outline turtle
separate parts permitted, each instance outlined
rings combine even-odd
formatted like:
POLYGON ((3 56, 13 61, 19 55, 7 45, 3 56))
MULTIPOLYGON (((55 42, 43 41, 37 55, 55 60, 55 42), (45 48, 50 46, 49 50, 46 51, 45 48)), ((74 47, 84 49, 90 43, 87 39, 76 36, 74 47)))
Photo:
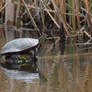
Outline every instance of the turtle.
POLYGON ((21 70, 20 66, 21 68, 23 64, 23 67, 27 65, 31 65, 29 66, 33 67, 34 70, 38 70, 37 64, 38 58, 38 48, 40 48, 42 43, 46 40, 46 36, 48 36, 44 34, 39 38, 38 39, 32 38, 18 38, 8 42, 3 46, 0 52, 0 55, 3 56, 4 55, 5 56, 5 60, 6 62, 0 64, 1 65, 4 67, 10 66, 6 69, 11 68, 13 69, 18 68, 16 69, 21 70), (19 65, 19 60, 20 54, 25 54, 26 53, 27 55, 27 52, 30 56, 31 57, 27 60, 22 60, 22 63, 24 63, 21 65, 19 65))
POLYGON ((3 57, 4 54, 6 62, 0 64, 2 65, 2 66, 7 68, 8 70, 9 68, 12 69, 10 68, 15 69, 21 70, 21 67, 24 67, 30 65, 32 67, 33 65, 36 66, 36 68, 33 67, 33 69, 37 70, 36 69, 37 67, 36 63, 37 65, 37 57, 36 59, 37 53, 37 47, 39 43, 39 39, 31 38, 19 38, 15 39, 6 43, 2 48, 0 53, 3 57), (18 59, 20 56, 20 54, 24 54, 27 49, 27 51, 30 51, 31 49, 31 53, 28 54, 30 54, 30 58, 27 60, 22 60, 22 64, 19 64, 19 60, 18 59), (23 52, 24 52, 24 53, 20 53, 23 52))
POLYGON ((32 48, 36 47, 39 43, 39 39, 29 38, 20 38, 13 40, 6 43, 2 48, 0 53, 1 55, 11 53, 15 53, 19 52, 32 48))

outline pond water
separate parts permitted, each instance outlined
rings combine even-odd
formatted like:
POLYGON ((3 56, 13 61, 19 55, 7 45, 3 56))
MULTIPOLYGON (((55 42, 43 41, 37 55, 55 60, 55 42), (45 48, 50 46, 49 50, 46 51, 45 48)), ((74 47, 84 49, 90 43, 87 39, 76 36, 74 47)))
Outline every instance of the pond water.
MULTIPOLYGON (((91 46, 82 46, 84 45, 77 46, 71 38, 70 41, 66 41, 65 48, 65 49, 63 48, 64 53, 61 56, 59 48, 58 50, 57 48, 59 47, 57 45, 55 49, 54 47, 55 52, 47 50, 51 48, 49 47, 54 45, 49 44, 45 47, 44 47, 46 51, 40 52, 42 54, 38 56, 39 73, 33 73, 23 72, 12 70, 8 70, 2 67, 0 67, 0 92, 92 92, 92 50, 91 46), (46 54, 44 53, 47 52, 52 52, 48 54, 46 54)), ((0 39, 1 40, 0 43, 4 42, 0 39)))

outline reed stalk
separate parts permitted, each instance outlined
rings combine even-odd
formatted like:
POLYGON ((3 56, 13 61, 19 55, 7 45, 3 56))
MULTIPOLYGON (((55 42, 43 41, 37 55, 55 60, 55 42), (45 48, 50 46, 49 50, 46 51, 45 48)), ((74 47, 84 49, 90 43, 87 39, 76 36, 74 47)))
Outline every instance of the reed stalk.
POLYGON ((0 9, 2 6, 3 0, 0 0, 0 9))
POLYGON ((62 14, 64 11, 63 9, 63 12, 61 8, 60 10, 60 0, 58 2, 54 0, 51 0, 52 4, 53 4, 54 8, 55 9, 59 20, 58 21, 59 23, 60 21, 63 25, 65 29, 67 35, 69 35, 69 31, 67 26, 66 23, 66 22, 62 16, 62 14))
POLYGON ((89 13, 90 11, 90 7, 89 0, 83 0, 84 8, 86 9, 86 13, 88 13, 87 17, 88 15, 87 19, 88 18, 89 25, 92 24, 91 19, 91 17, 89 13))
MULTIPOLYGON (((75 2, 76 4, 75 0, 72 0, 72 13, 76 15, 76 5, 75 2)), ((76 16, 73 16, 73 29, 75 35, 76 33, 76 16)))

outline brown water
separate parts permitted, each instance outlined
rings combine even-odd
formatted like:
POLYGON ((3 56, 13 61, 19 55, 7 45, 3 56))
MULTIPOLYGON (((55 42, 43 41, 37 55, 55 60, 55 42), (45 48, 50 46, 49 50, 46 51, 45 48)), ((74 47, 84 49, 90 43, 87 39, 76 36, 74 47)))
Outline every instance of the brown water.
MULTIPOLYGON (((32 74, 24 72, 12 71, 7 70, 3 68, 0 68, 0 92, 92 92, 92 49, 90 45, 90 48, 85 46, 81 46, 77 47, 75 43, 74 44, 69 41, 70 42, 66 42, 65 50, 63 55, 60 55, 59 52, 61 50, 56 49, 58 48, 58 46, 55 48, 54 49, 56 52, 55 51, 53 56, 51 53, 45 55, 45 52, 48 52, 48 50, 41 52, 41 54, 39 58, 38 57, 39 67, 39 71, 40 69, 39 75, 37 74, 32 74), (56 51, 58 50, 58 52, 56 51)), ((50 47, 51 46, 54 46, 50 44, 50 45, 48 44, 49 45, 43 48, 47 49, 47 48, 51 50, 50 47)), ((2 42, 4 41, 0 40, 2 44, 2 42)), ((51 52, 50 50, 49 52, 51 52)))

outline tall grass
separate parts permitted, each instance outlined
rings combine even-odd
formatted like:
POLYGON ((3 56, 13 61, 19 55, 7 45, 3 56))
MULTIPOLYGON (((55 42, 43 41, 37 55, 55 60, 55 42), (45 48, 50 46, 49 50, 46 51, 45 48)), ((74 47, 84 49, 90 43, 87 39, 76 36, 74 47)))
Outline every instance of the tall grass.
MULTIPOLYGON (((33 10, 34 12, 36 9, 36 13, 37 11, 39 14, 39 10, 41 13, 39 15, 41 18, 42 25, 46 27, 46 21, 47 23, 46 17, 48 16, 44 16, 47 14, 49 17, 54 23, 57 28, 60 28, 60 23, 62 22, 63 25, 65 29, 65 31, 67 35, 71 35, 72 33, 76 35, 78 32, 79 31, 80 31, 83 26, 84 26, 86 25, 81 22, 88 22, 89 25, 92 25, 91 18, 91 14, 92 10, 91 12, 92 1, 90 0, 47 0, 47 2, 44 0, 40 0, 36 1, 39 2, 37 3, 38 5, 35 4, 35 0, 34 0, 32 6, 30 2, 30 4, 25 2, 26 1, 28 0, 20 0, 22 1, 20 5, 21 6, 19 7, 24 6, 28 13, 27 13, 30 17, 30 19, 32 23, 33 26, 34 24, 34 28, 38 30, 39 30, 39 28, 37 24, 35 23, 38 21, 34 20, 35 16, 37 16, 37 13, 33 14, 33 10), (40 3, 41 1, 41 4, 38 4, 40 3), (37 10, 38 9, 38 11, 37 10)), ((18 0, 13 0, 13 2, 18 2, 18 0)), ((0 0, 0 5, 2 5, 1 2, 2 4, 2 0, 0 0)), ((16 15, 18 16, 19 12, 18 14, 18 11, 16 15)), ((16 10, 19 11, 21 10, 16 10)))

